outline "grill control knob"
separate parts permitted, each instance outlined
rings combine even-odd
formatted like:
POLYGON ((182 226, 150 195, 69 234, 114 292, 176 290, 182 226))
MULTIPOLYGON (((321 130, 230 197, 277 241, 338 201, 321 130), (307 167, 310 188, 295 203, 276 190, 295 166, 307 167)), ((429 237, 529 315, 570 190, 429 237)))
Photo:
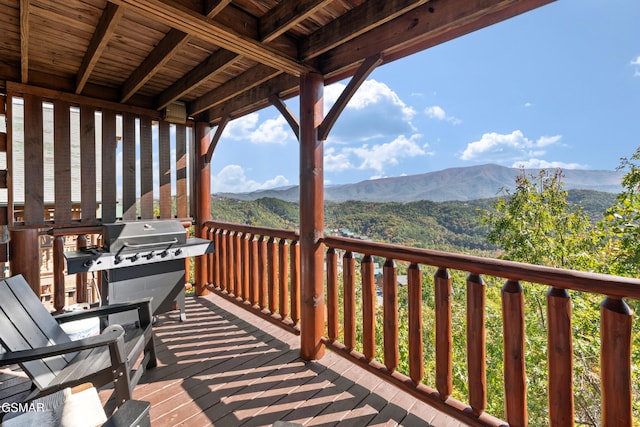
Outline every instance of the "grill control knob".
POLYGON ((155 255, 154 251, 153 251, 149 252, 149 253, 145 255, 145 258, 149 260, 155 257, 156 253, 155 255))
POLYGON ((174 254, 175 256, 179 256, 182 252, 182 249, 179 249, 179 248, 175 250, 174 254))
POLYGON ((136 262, 139 258, 139 255, 140 254, 136 253, 127 258, 128 259, 132 262, 136 262))

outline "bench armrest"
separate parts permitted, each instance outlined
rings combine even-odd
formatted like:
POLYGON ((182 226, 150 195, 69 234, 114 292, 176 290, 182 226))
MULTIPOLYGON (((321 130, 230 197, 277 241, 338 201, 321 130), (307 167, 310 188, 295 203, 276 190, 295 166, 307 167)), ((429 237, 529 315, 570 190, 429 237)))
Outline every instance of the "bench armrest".
POLYGON ((124 330, 119 330, 109 331, 99 335, 75 341, 49 346, 0 354, 0 366, 16 364, 34 360, 40 360, 48 357, 76 352, 92 348, 117 344, 119 340, 121 345, 124 346, 124 330))
POLYGON ((149 297, 130 302, 111 304, 86 310, 60 314, 53 317, 58 323, 62 323, 96 317, 104 317, 109 315, 128 311, 137 310, 141 326, 146 326, 152 323, 151 306, 152 297, 149 297))

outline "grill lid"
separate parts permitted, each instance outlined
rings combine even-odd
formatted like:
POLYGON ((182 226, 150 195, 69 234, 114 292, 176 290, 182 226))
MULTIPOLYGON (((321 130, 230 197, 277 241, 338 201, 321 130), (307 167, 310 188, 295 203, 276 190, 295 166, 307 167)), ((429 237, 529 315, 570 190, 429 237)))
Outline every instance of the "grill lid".
POLYGON ((186 242, 186 232, 181 222, 174 220, 157 220, 153 221, 133 221, 112 223, 103 225, 103 247, 105 251, 113 253, 122 251, 148 249, 156 247, 161 248, 165 248, 177 245, 184 245, 186 242))

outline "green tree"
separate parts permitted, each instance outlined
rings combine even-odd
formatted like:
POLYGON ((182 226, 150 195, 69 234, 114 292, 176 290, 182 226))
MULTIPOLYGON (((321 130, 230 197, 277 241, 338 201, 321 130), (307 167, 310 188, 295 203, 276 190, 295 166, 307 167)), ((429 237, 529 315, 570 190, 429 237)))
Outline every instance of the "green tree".
POLYGON ((598 236, 592 226, 588 215, 584 213, 581 207, 571 206, 567 200, 567 192, 563 189, 562 176, 560 169, 552 173, 542 169, 538 175, 527 175, 523 169, 516 179, 516 187, 512 194, 509 190, 503 190, 505 197, 498 198, 491 210, 485 211, 481 218, 482 222, 489 227, 487 237, 489 241, 503 248, 502 258, 539 265, 586 270, 595 268, 595 250, 598 236))
POLYGON ((635 277, 640 277, 640 147, 630 158, 622 158, 618 170, 627 171, 622 179, 623 191, 617 195, 615 204, 604 212, 604 218, 600 223, 604 234, 606 262, 602 264, 606 272, 612 274, 635 277))

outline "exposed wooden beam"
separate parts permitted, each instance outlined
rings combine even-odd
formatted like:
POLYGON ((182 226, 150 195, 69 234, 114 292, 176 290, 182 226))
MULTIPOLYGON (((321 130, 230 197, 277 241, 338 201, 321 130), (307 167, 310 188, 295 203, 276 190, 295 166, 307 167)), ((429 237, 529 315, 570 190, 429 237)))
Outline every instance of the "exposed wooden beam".
POLYGON ((376 67, 382 63, 382 58, 379 54, 366 59, 344 89, 318 128, 318 139, 323 141, 326 140, 330 131, 340 115, 357 90, 376 67))
POLYGON ((109 41, 123 14, 123 9, 112 3, 108 3, 102 15, 90 42, 89 46, 83 58, 83 60, 76 78, 76 85, 75 94, 81 94, 90 75, 109 41))
POLYGON ((266 13, 260 20, 259 26, 260 36, 263 42, 268 42, 283 34, 292 27, 304 20, 334 0, 306 0, 302 1, 296 0, 283 0, 275 7, 266 13))
POLYGON ((230 4, 232 0, 205 0, 205 7, 203 13, 205 16, 212 17, 216 15, 222 11, 226 6, 230 4))
POLYGON ((300 49, 300 58, 306 60, 327 51, 371 30, 376 27, 390 21, 399 16, 428 2, 428 0, 393 0, 382 3, 374 2, 365 2, 315 32, 301 42, 300 49))
POLYGON ((126 102, 134 94, 160 69, 166 64, 179 49, 185 45, 188 39, 188 35, 178 30, 172 29, 165 36, 145 59, 139 67, 134 71, 121 88, 121 102, 126 102))
POLYGON ((25 84, 28 83, 29 73, 28 71, 29 67, 29 34, 30 30, 29 23, 29 14, 30 0, 20 0, 20 36, 21 58, 21 82, 25 84))
POLYGON ((193 116, 205 110, 222 103, 240 93, 250 90, 277 75, 281 72, 265 65, 257 65, 235 78, 227 82, 222 86, 211 91, 199 98, 191 102, 187 106, 187 111, 188 115, 193 116))
POLYGON ((312 67, 296 59, 282 53, 279 49, 263 44, 211 19, 193 11, 179 3, 169 0, 113 0, 113 2, 126 7, 138 13, 202 40, 219 46, 225 49, 239 54, 270 67, 298 76, 301 72, 312 71, 312 67))
POLYGON ((298 140, 300 135, 300 124, 298 120, 293 113, 283 101, 281 98, 274 94, 274 95, 269 96, 269 102, 275 107, 276 107, 288 123, 295 135, 298 140))
POLYGON ((156 100, 157 108, 160 110, 190 91, 205 81, 211 78, 215 75, 222 73, 242 57, 238 54, 221 49, 211 55, 202 63, 193 69, 182 78, 177 81, 158 96, 156 100))
MULTIPOLYGON (((189 35, 185 32, 174 29, 171 29, 138 68, 134 71, 121 88, 121 102, 126 102, 135 93, 163 67, 189 40, 189 35)), ((205 16, 211 18, 221 11, 230 1, 226 1, 209 2, 205 16)))
POLYGON ((410 48, 412 53, 447 41, 545 4, 554 0, 524 0, 517 2, 510 0, 431 0, 430 2, 413 10, 402 16, 343 44, 316 58, 317 64, 322 64, 322 70, 326 80, 331 73, 338 73, 343 67, 352 65, 360 56, 368 57, 381 52, 387 62, 395 52, 410 48))
POLYGON ((269 106, 268 96, 276 94, 283 99, 297 94, 299 89, 300 79, 294 76, 282 73, 247 92, 241 92, 232 98, 202 114, 204 121, 208 121, 212 125, 219 122, 222 118, 228 116, 232 119, 254 112, 269 106))

